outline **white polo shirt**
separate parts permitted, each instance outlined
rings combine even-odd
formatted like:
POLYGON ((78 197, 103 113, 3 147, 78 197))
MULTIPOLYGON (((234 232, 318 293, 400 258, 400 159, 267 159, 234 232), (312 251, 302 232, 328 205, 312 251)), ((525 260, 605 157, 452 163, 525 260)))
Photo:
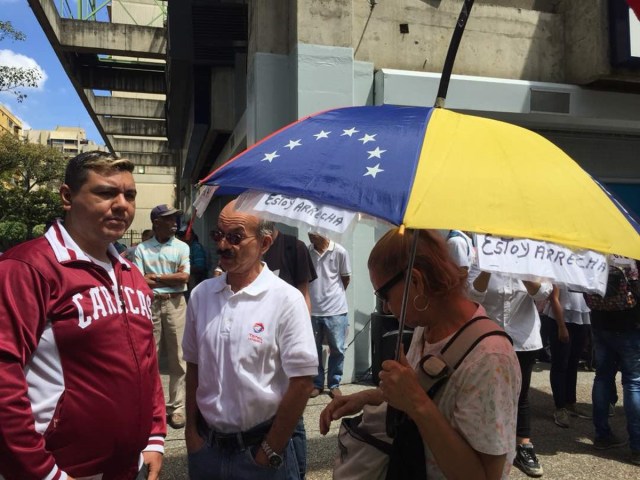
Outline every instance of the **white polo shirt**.
POLYGON ((227 433, 247 430, 273 417, 287 388, 291 377, 316 375, 318 362, 314 337, 306 303, 300 292, 276 276, 263 264, 262 273, 249 285, 235 294, 226 283, 226 274, 203 281, 192 291, 188 305, 183 342, 183 356, 186 361, 198 365, 198 387, 196 395, 197 405, 208 425, 216 431, 227 433))
POLYGON ((326 250, 321 254, 314 248, 313 244, 309 245, 310 256, 318 277, 308 285, 311 303, 311 316, 328 316, 344 314, 348 312, 348 306, 345 291, 341 277, 351 275, 351 270, 348 253, 345 248, 331 240, 326 250))

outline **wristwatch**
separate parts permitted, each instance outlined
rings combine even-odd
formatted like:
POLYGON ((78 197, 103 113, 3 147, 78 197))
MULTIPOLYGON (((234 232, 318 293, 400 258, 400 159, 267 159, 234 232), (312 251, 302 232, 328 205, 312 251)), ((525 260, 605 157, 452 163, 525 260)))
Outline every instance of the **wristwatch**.
POLYGON ((269 462, 269 466, 273 468, 278 468, 282 465, 283 461, 283 457, 275 452, 273 450, 270 446, 265 439, 261 442, 261 447, 267 457, 269 462))

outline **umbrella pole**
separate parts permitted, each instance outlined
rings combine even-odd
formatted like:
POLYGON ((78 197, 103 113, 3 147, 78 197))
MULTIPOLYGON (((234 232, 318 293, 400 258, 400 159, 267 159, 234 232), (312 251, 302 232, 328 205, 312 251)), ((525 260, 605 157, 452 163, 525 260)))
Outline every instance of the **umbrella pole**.
POLYGON ((452 71, 459 45, 475 0, 464 0, 462 8, 455 28, 450 43, 440 81, 436 100, 434 106, 437 108, 443 108, 444 106, 452 71))
POLYGON ((409 289, 412 276, 412 271, 415 260, 419 235, 419 230, 412 230, 413 238, 409 257, 408 261, 402 300, 400 316, 398 320, 399 324, 398 329, 399 333, 396 345, 395 354, 395 360, 399 361, 402 346, 403 334, 405 323, 409 289))
MULTIPOLYGON (((399 324, 398 329, 398 336, 395 353, 395 360, 399 361, 401 349, 403 348, 403 337, 410 284, 412 276, 413 264, 414 266, 419 236, 419 230, 411 230, 413 236, 405 277, 405 282, 403 292, 400 316, 398 319, 399 324)), ((386 432, 389 437, 394 438, 397 432, 398 427, 404 420, 405 413, 388 405, 386 419, 386 432)))

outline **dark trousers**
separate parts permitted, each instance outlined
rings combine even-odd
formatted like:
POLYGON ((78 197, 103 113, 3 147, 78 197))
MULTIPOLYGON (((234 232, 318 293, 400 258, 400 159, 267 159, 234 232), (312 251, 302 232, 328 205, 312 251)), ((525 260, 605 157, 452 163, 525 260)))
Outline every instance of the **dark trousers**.
POLYGON ((530 351, 516 351, 521 371, 522 383, 520 394, 518 401, 517 426, 516 435, 520 438, 530 438, 530 419, 529 390, 532 372, 539 350, 534 350, 530 351))
POLYGON ((577 373, 580 357, 586 342, 590 326, 567 323, 566 325, 569 335, 569 342, 564 343, 559 340, 556 320, 546 316, 541 316, 542 322, 548 325, 548 329, 550 336, 551 358, 550 381, 556 409, 564 408, 568 404, 576 404, 576 395, 577 373))

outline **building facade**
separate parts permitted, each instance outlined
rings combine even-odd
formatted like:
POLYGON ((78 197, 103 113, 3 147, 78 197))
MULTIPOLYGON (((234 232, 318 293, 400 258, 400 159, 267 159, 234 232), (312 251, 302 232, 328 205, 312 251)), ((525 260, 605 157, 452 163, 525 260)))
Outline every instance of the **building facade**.
POLYGON ((8 133, 17 137, 21 137, 23 128, 20 119, 15 116, 5 105, 0 104, 0 134, 8 133))

